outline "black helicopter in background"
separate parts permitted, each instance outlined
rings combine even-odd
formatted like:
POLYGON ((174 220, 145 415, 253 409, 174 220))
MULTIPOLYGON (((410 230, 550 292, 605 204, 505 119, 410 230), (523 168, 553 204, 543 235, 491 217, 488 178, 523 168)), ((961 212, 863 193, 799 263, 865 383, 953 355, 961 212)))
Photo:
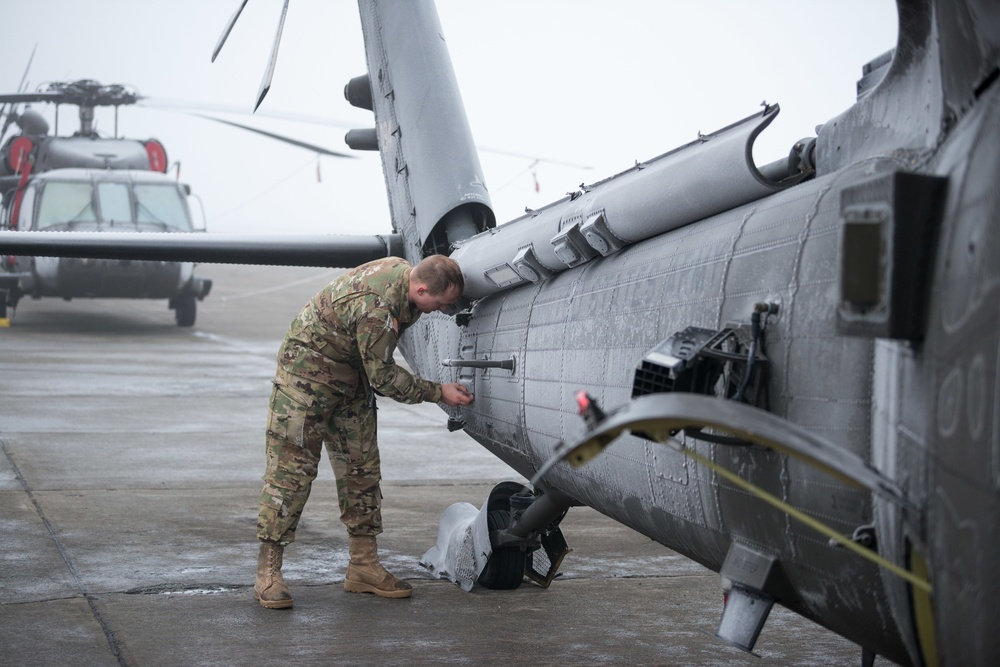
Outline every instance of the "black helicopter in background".
MULTIPOLYGON (((168 175, 169 165, 165 146, 156 139, 137 140, 118 137, 117 108, 138 102, 139 92, 122 85, 103 85, 93 80, 47 83, 34 92, 0 95, 6 114, 0 113, 3 124, 0 140, 12 126, 17 129, 0 146, 0 229, 16 231, 62 232, 73 231, 107 234, 126 231, 149 233, 188 233, 205 231, 204 212, 189 186, 168 175), (79 108, 79 128, 70 136, 58 136, 58 106, 71 104, 79 108), (115 108, 115 131, 112 137, 99 136, 94 124, 95 107, 115 108), (56 105, 56 126, 51 134, 47 119, 30 107, 18 112, 18 104, 47 103, 56 105)), ((81 258, 34 257, 5 254, 0 257, 0 322, 9 323, 6 310, 15 308, 22 297, 167 299, 179 327, 191 327, 196 320, 197 301, 204 299, 212 288, 211 280, 194 275, 194 262, 179 262, 81 258)))

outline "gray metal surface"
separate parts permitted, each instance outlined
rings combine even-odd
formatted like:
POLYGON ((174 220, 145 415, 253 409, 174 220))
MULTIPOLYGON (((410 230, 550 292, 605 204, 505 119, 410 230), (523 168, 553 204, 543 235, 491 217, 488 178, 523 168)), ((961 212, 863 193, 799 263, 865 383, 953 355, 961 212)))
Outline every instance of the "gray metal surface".
POLYGON ((485 182, 438 17, 431 0, 417 0, 402 2, 359 2, 362 25, 367 26, 365 43, 379 143, 395 231, 403 234, 407 244, 407 258, 412 261, 429 252, 448 253, 448 244, 455 240, 447 231, 447 216, 457 209, 465 209, 473 222, 465 236, 493 227, 496 223, 485 182), (423 37, 430 34, 439 36, 430 44, 423 37))
MULTIPOLYGON (((820 179, 715 217, 694 228, 683 228, 549 279, 476 304, 470 324, 462 330, 461 345, 492 358, 518 357, 517 373, 477 373, 472 390, 490 401, 465 409, 466 431, 529 478, 562 441, 573 442, 584 433, 584 421, 576 416, 575 392, 584 388, 609 410, 628 401, 636 362, 662 339, 690 325, 718 329, 728 321, 747 321, 757 301, 781 303, 781 313, 769 323, 767 341, 771 363, 772 411, 867 461, 870 455, 868 386, 873 342, 860 338, 839 338, 833 355, 818 344, 834 335, 836 311, 822 306, 836 278, 836 265, 817 258, 836 255, 840 188, 892 166, 884 161, 835 179, 820 179), (773 224, 775 219, 797 222, 786 225, 773 224)), ((826 538, 768 508, 675 453, 629 435, 584 468, 556 467, 546 479, 569 495, 717 571, 734 539, 780 554, 799 596, 785 603, 813 618, 825 617, 835 629, 902 662, 907 658, 898 633, 873 619, 890 619, 892 607, 883 594, 857 595, 858 590, 878 591, 882 585, 878 568, 829 546, 826 538), (857 627, 855 616, 873 618, 871 626, 857 627), (830 607, 852 610, 847 614, 825 614, 830 607)), ((766 451, 735 451, 692 441, 688 444, 845 533, 871 521, 870 495, 789 457, 766 451)))
POLYGON ((560 201, 460 243, 452 256, 462 265, 466 280, 465 296, 470 299, 483 298, 506 288, 538 280, 522 276, 516 280, 499 281, 492 272, 500 268, 519 269, 516 257, 528 247, 539 265, 550 274, 565 270, 632 244, 753 201, 786 187, 764 179, 753 162, 751 154, 753 141, 777 116, 779 108, 775 105, 682 147, 637 165, 630 170, 585 187, 560 201), (567 256, 559 242, 568 234, 574 234, 579 246, 567 256))

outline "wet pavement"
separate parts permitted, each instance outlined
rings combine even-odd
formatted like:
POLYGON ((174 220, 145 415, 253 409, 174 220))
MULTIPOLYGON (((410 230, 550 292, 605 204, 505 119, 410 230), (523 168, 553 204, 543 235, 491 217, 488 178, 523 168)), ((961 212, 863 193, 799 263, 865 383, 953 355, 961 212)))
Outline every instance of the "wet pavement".
POLYGON ((298 530, 298 541, 286 550, 284 572, 296 601, 293 610, 265 610, 253 600, 256 504, 264 462, 263 431, 275 353, 288 322, 313 293, 338 272, 312 269, 206 265, 197 272, 216 281, 192 329, 177 328, 164 301, 23 301, 0 343, 0 665, 343 665, 859 665, 861 649, 807 620, 776 606, 751 656, 713 638, 722 607, 719 576, 588 508, 573 508, 561 526, 571 548, 558 577, 547 591, 529 582, 514 591, 463 590, 450 582, 434 579, 417 561, 435 543, 440 512, 456 501, 480 505, 496 482, 523 479, 461 432, 448 433, 445 414, 434 405, 408 406, 381 399, 379 414, 386 533, 378 540, 384 564, 415 587, 411 600, 389 600, 343 592, 347 536, 339 521, 332 472, 324 461, 298 530))

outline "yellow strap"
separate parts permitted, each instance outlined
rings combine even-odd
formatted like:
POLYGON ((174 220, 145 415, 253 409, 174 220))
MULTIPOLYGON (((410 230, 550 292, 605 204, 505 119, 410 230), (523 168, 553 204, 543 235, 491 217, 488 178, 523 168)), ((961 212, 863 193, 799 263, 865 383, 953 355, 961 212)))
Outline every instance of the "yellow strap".
POLYGON ((705 466, 732 483, 746 490, 775 507, 781 510, 827 537, 865 558, 897 575, 928 594, 933 591, 929 582, 902 568, 836 531, 827 525, 799 510, 711 460, 684 446, 678 441, 673 439, 666 443, 697 462, 705 466))

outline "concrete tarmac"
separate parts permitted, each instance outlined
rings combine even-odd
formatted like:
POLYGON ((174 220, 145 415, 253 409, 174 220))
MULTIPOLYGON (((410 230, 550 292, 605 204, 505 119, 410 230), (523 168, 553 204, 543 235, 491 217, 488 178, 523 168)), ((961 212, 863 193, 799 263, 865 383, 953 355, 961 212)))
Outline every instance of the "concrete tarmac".
POLYGON ((859 665, 861 649, 838 636, 776 605, 752 656, 713 638, 722 605, 719 576, 588 508, 573 508, 561 526, 572 550, 549 590, 527 583, 513 591, 471 590, 435 578, 417 562, 435 542, 440 513, 455 501, 481 505, 496 482, 523 479, 461 432, 448 433, 445 414, 434 405, 409 406, 379 399, 385 532, 378 541, 384 564, 415 587, 411 600, 389 600, 343 591, 347 538, 338 513, 332 471, 324 461, 298 530, 297 541, 286 550, 284 573, 296 602, 292 610, 266 610, 253 601, 257 500, 264 463, 263 432, 275 354, 289 320, 337 270, 203 265, 196 272, 216 281, 192 329, 177 328, 165 301, 61 300, 24 301, 0 336, 0 665, 512 665, 859 665))

